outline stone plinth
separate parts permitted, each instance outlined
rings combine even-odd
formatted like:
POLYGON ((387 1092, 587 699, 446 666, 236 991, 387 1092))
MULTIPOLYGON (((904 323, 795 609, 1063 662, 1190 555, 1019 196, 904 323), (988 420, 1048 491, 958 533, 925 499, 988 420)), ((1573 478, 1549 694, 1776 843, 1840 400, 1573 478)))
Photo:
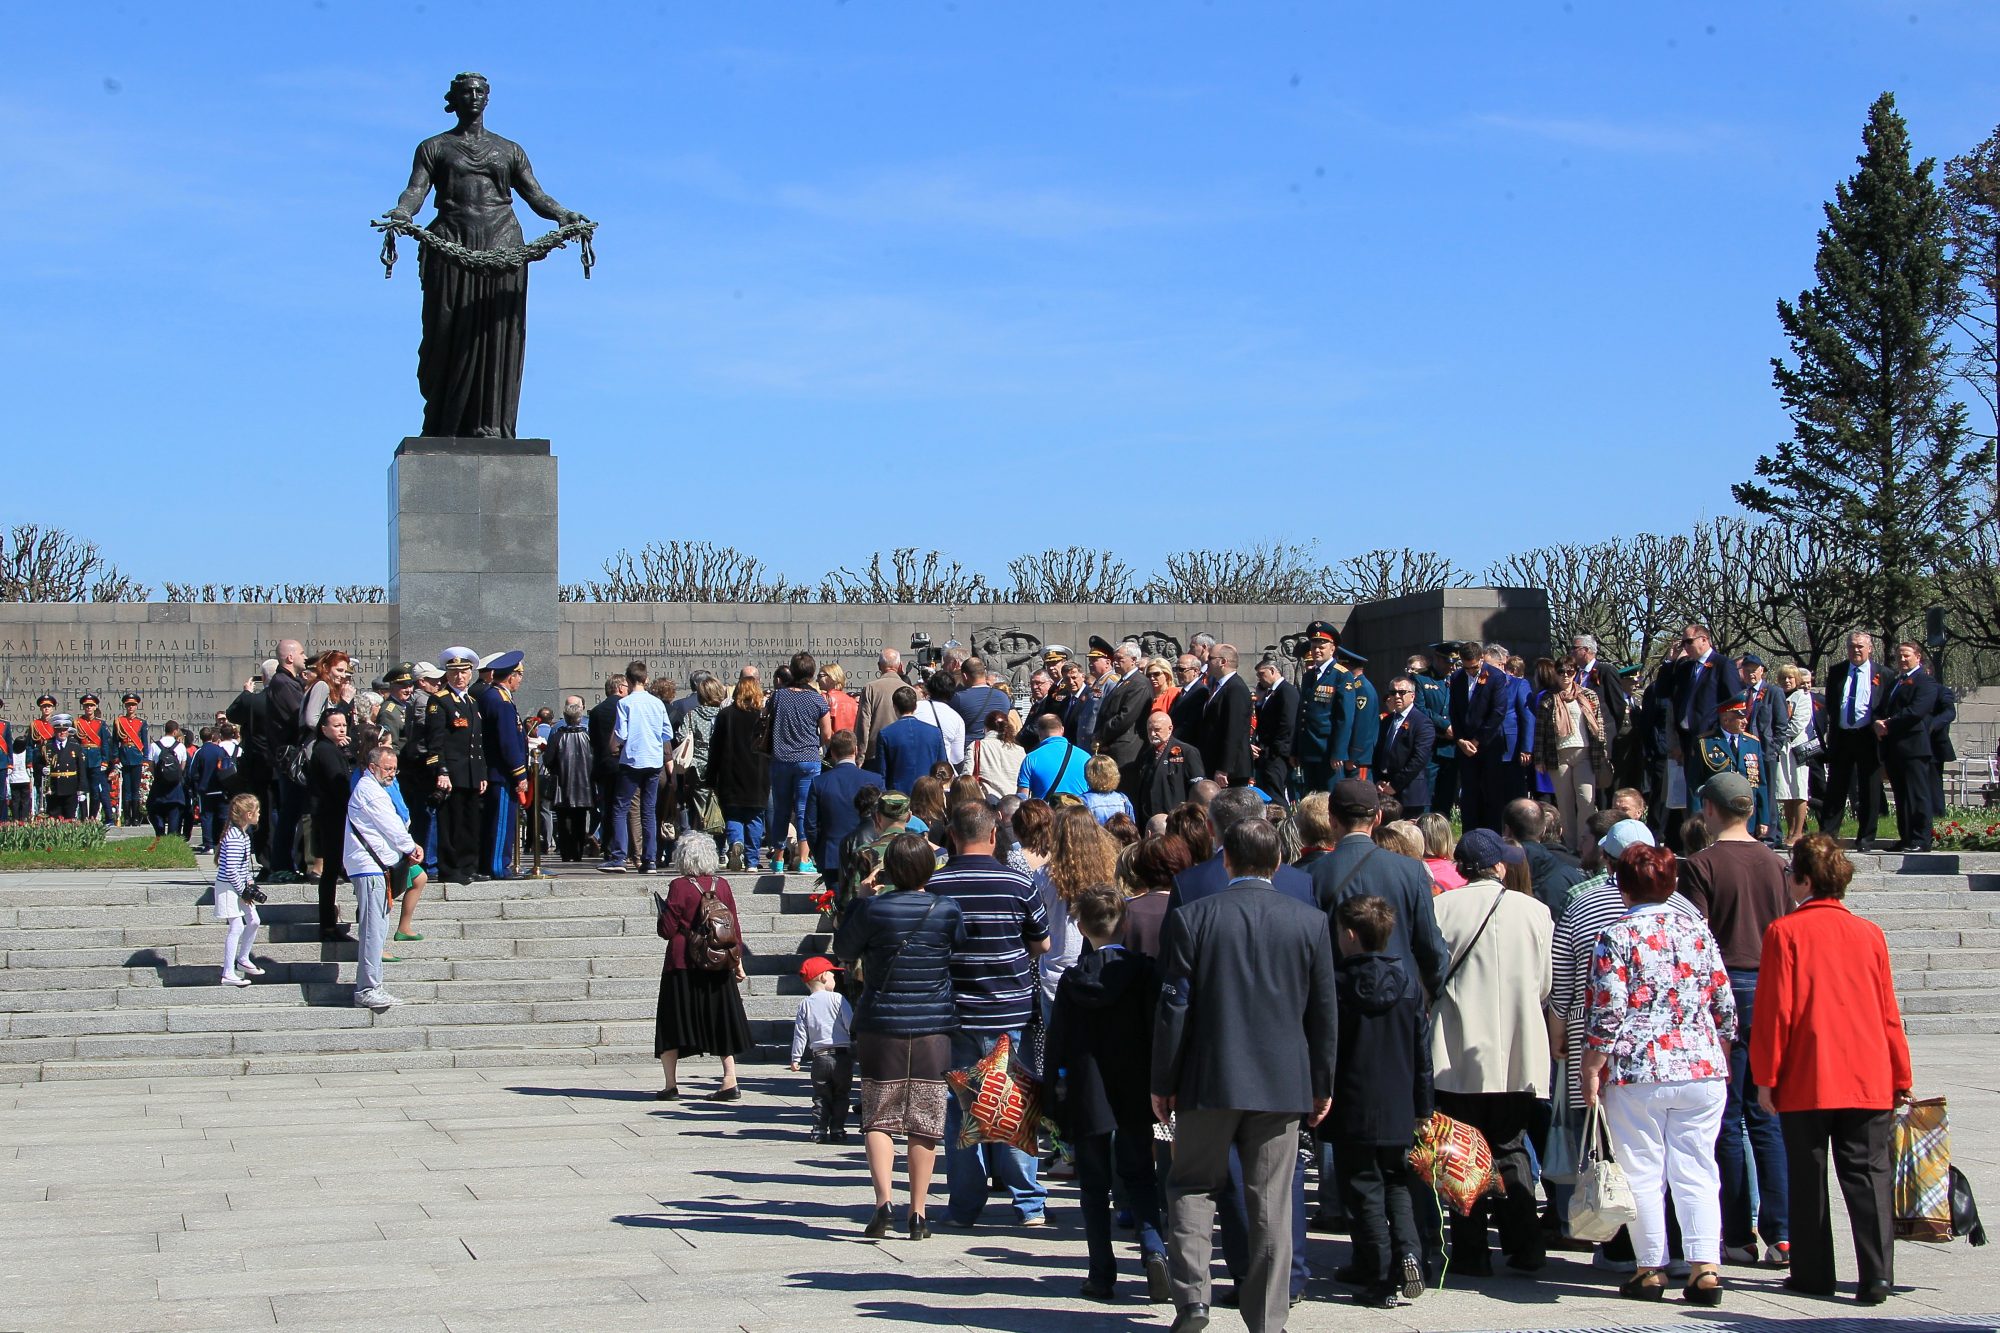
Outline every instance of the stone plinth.
POLYGON ((546 439, 457 439, 408 437, 399 446, 389 472, 389 598, 395 607, 390 643, 390 660, 435 661, 446 646, 463 645, 482 655, 519 648, 526 654, 528 671, 520 702, 538 705, 555 697, 559 604, 558 589, 557 462, 546 439))

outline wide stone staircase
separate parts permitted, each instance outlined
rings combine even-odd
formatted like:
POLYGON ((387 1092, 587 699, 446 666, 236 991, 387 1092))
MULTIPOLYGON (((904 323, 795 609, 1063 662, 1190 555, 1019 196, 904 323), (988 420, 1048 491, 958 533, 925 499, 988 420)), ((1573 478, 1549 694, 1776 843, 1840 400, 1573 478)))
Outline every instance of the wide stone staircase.
MULTIPOLYGON (((649 1062, 661 955, 650 892, 666 886, 666 877, 606 876, 568 866, 551 879, 430 887, 418 911, 423 941, 390 944, 402 961, 386 965, 387 986, 409 1004, 379 1015, 350 1006, 355 946, 320 944, 311 885, 276 888, 254 956, 268 973, 246 990, 217 985, 223 929, 209 920, 206 877, 199 873, 93 872, 0 875, 0 1081, 649 1062)), ((1887 932, 1907 1028, 1913 1033, 2000 1033, 2000 853, 1860 856, 1849 902, 1887 932)), ((829 946, 805 876, 733 874, 749 956, 745 1001, 761 1059, 783 1060, 799 994, 798 962, 829 946)), ((342 915, 351 913, 351 890, 342 887, 342 915)))
MULTIPOLYGON (((92 872, 0 875, 0 1081, 650 1062, 663 944, 656 936, 651 890, 665 891, 668 876, 609 876, 569 866, 552 878, 428 887, 417 911, 418 942, 390 942, 384 984, 409 1004, 378 1014, 351 1006, 356 945, 320 943, 313 885, 273 887, 253 956, 267 974, 243 990, 217 984, 224 929, 210 919, 208 880, 198 872, 92 872)), ((745 872, 726 876, 736 892, 747 953, 744 999, 760 1059, 784 1060, 799 995, 798 964, 831 943, 809 901, 810 877, 745 872)), ((341 916, 352 916, 352 889, 341 886, 341 916)))

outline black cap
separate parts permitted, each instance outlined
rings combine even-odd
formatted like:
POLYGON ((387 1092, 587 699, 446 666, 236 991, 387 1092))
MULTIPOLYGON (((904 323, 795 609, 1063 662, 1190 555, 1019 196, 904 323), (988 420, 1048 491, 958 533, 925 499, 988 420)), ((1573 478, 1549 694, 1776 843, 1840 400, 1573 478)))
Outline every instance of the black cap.
POLYGON ((1087 642, 1087 656, 1108 658, 1112 656, 1114 652, 1113 646, 1100 635, 1090 635, 1087 642))

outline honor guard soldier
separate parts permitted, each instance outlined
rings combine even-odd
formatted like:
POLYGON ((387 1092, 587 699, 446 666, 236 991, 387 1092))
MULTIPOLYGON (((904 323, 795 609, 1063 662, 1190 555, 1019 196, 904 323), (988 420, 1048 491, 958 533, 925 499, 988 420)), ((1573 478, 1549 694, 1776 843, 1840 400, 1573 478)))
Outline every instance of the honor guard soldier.
POLYGON ((53 818, 73 820, 79 818, 80 806, 87 788, 86 763, 82 747, 71 731, 72 718, 67 713, 56 713, 52 717, 50 738, 39 746, 40 765, 45 790, 45 810, 53 818))
POLYGON ((80 714, 74 721, 73 730, 89 756, 90 800, 87 813, 92 817, 111 821, 109 770, 116 764, 112 743, 113 739, 108 721, 99 714, 100 700, 94 693, 85 693, 79 698, 80 714))
POLYGON ((486 785, 482 801, 482 875, 503 879, 512 877, 517 843, 518 813, 527 796, 528 754, 513 695, 522 680, 524 654, 518 650, 500 653, 487 660, 485 670, 490 673, 491 686, 478 697, 486 762, 486 785))
POLYGON ((1334 750, 1336 732, 1344 732, 1345 676, 1333 661, 1339 644, 1339 632, 1328 620, 1313 621, 1306 631, 1305 660, 1299 687, 1299 711, 1293 738, 1293 752, 1299 772, 1298 785, 1300 796, 1316 791, 1328 791, 1344 772, 1345 749, 1334 750))
POLYGON ((386 671, 376 687, 383 696, 383 701, 376 713, 376 724, 383 732, 383 743, 400 750, 409 722, 409 704, 415 688, 414 665, 403 661, 386 671))
POLYGON ((1086 659, 1086 683, 1075 715, 1076 727, 1068 731, 1068 738, 1087 753, 1096 753, 1098 720, 1110 685, 1113 681, 1112 664, 1114 649, 1108 640, 1097 634, 1088 637, 1086 659))
POLYGON ((438 873, 435 830, 437 793, 435 779, 426 759, 426 718, 429 702, 444 690, 442 670, 430 662, 421 662, 411 670, 416 687, 411 697, 399 752, 398 785, 410 814, 411 837, 423 851, 422 860, 427 872, 435 879, 438 873))
POLYGON ((1335 660, 1346 676, 1342 685, 1347 727, 1345 759, 1346 775, 1364 781, 1368 780, 1380 729, 1381 709, 1379 693, 1363 672, 1367 659, 1345 647, 1336 647, 1335 660))
POLYGON ((467 694, 478 659, 470 649, 451 646, 442 657, 446 687, 426 704, 424 723, 424 764, 433 781, 440 878, 462 885, 472 882, 480 857, 480 800, 487 782, 480 706, 467 694))
POLYGON ((121 822, 127 825, 143 823, 141 784, 150 740, 148 724, 138 715, 142 700, 138 694, 129 692, 122 696, 123 714, 113 721, 113 745, 116 750, 120 776, 121 822))
POLYGON ((30 722, 30 741, 38 747, 54 737, 54 719, 57 715, 57 702, 53 696, 44 694, 37 698, 38 716, 30 722))

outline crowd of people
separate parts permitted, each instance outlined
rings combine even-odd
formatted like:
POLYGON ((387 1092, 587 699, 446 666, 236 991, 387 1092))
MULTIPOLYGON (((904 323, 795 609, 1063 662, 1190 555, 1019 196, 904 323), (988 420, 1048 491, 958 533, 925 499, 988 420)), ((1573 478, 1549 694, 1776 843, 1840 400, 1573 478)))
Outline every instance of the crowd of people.
POLYGON ((989 1222, 997 1186, 1006 1223, 1044 1225, 1050 1169, 1074 1169, 1090 1257, 1083 1295, 1116 1299, 1119 1227, 1132 1230, 1148 1299, 1176 1306, 1176 1329, 1203 1328, 1213 1305, 1239 1305, 1251 1329, 1278 1329, 1305 1291, 1308 1230, 1347 1229, 1353 1257, 1337 1276, 1372 1306, 1412 1301, 1445 1274, 1537 1273, 1552 1246, 1585 1248, 1631 1298, 1721 1302, 1726 1265, 1783 1269, 1790 1289, 1830 1295, 1835 1271, 1824 1173, 1830 1148, 1853 1221, 1862 1302, 1890 1294, 1889 1124, 1913 1081, 1882 933, 1842 905, 1853 867, 1835 838, 1850 795, 1862 816, 1858 849, 1875 847, 1880 768, 1895 793, 1900 849, 1926 848, 1951 708, 1912 643, 1886 672, 1861 633, 1820 696, 1800 669, 1723 656, 1695 624, 1642 692, 1583 635, 1565 657, 1526 664, 1499 645, 1439 643, 1378 689, 1330 622, 1314 623, 1299 681, 1270 656, 1242 676, 1239 650, 1202 634, 1174 661, 1093 636, 1081 658, 1053 645, 1021 697, 955 645, 921 667, 886 649, 863 686, 801 651, 775 672, 693 673, 683 694, 635 660, 602 695, 524 716, 513 701, 529 664, 456 646, 358 687, 349 655, 285 641, 192 751, 175 723, 83 727, 53 711, 10 747, 60 814, 112 817, 177 786, 218 855, 216 917, 230 925, 222 982, 245 986, 265 887, 315 879, 324 938, 351 938, 334 901, 343 874, 354 886, 361 963, 355 1002, 381 1009, 390 909, 407 940, 425 882, 509 878, 542 852, 608 874, 670 872, 657 900, 664 953, 655 1038, 664 1101, 680 1098, 680 1060, 722 1056, 716 1100, 741 1098, 735 1061, 753 1047, 740 991, 745 961, 729 871, 783 868, 820 877, 833 957, 809 960, 790 1062, 812 1068, 815 1137, 845 1143, 855 1076, 874 1203, 864 1234, 888 1236, 901 1139, 913 1240, 931 1234, 935 1156, 944 1153, 942 1226, 989 1222), (1599 1110, 1639 1205, 1628 1231, 1595 1247, 1566 1237, 1569 1181, 1540 1167, 1599 1110), (1066 1164, 1032 1136, 970 1143, 950 1080, 989 1063, 1001 1045, 1040 1085, 1066 1164), (1444 1208, 1408 1154, 1435 1114, 1477 1131, 1494 1154, 1500 1185, 1462 1211, 1444 1208), (105 744, 117 745, 122 789, 102 796, 70 772, 108 774, 105 744), (1211 1241, 1218 1231, 1231 1290, 1210 1287, 1211 1241))

